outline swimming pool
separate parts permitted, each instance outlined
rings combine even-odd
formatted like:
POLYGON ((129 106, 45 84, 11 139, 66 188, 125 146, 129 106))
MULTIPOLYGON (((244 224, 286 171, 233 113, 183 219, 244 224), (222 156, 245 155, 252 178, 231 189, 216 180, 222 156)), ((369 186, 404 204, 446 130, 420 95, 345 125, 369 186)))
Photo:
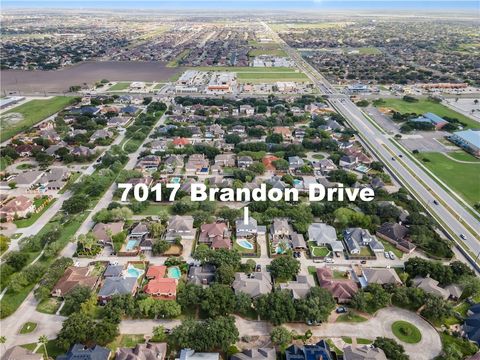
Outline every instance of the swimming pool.
POLYGON ((180 177, 174 177, 172 178, 171 178, 170 182, 176 184, 180 183, 181 179, 180 177))
POLYGON ((138 240, 128 240, 128 241, 125 247, 126 251, 129 251, 134 250, 138 243, 138 240))
POLYGON ((254 248, 253 244, 252 244, 248 241, 244 239, 241 239, 236 241, 238 245, 239 245, 244 248, 249 250, 253 250, 254 248))
POLYGON ((294 179, 293 182, 294 185, 301 185, 302 184, 302 180, 296 179, 294 179))
POLYGON ((169 267, 167 271, 168 273, 168 278, 179 279, 181 278, 181 270, 176 266, 172 266, 174 267, 169 267))
POLYGON ((126 276, 128 277, 132 277, 139 278, 144 272, 144 270, 140 269, 137 268, 129 264, 126 271, 126 276))

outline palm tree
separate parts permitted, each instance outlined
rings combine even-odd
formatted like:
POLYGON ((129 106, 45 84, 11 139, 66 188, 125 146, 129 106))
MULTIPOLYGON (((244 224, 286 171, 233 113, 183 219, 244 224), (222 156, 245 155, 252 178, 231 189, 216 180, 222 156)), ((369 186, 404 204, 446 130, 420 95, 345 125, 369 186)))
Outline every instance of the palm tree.
POLYGON ((5 349, 6 337, 4 336, 0 336, 0 344, 2 344, 3 350, 4 354, 5 353, 5 349))
POLYGON ((49 358, 47 350, 46 345, 48 343, 48 339, 47 336, 43 335, 39 337, 39 343, 43 345, 44 349, 45 357, 46 359, 50 359, 49 358))

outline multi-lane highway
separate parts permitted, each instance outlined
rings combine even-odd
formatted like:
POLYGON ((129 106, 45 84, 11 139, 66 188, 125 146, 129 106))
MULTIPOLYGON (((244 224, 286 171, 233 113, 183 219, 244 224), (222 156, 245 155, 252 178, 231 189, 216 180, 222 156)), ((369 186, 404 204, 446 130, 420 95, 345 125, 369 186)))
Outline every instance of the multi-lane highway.
POLYGON ((471 262, 478 261, 478 254, 480 254, 480 222, 421 168, 391 137, 376 126, 366 116, 347 96, 338 93, 320 73, 304 60, 298 52, 283 41, 267 24, 263 22, 264 26, 274 40, 281 44, 286 53, 294 60, 299 69, 306 74, 323 95, 327 95, 330 103, 338 112, 342 114, 352 127, 358 131, 362 143, 377 157, 382 161, 399 182, 410 190, 413 195, 421 202, 430 215, 436 219, 451 239, 455 241, 464 254, 471 262))

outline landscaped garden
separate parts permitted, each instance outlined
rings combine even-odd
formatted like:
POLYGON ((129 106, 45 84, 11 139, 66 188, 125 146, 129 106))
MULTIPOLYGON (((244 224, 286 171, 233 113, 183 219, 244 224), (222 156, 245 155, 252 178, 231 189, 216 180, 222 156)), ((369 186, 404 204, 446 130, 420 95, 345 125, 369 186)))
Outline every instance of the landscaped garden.
POLYGON ((413 344, 420 342, 422 338, 421 332, 417 327, 410 323, 405 321, 397 321, 392 324, 392 331, 395 336, 401 341, 406 343, 413 344))

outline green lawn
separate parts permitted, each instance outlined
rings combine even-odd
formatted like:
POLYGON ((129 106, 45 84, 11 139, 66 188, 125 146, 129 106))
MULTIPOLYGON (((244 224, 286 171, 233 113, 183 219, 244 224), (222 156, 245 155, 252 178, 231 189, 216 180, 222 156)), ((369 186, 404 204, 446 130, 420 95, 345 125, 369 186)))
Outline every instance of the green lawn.
POLYGON ((24 219, 20 219, 15 221, 14 222, 18 229, 19 228, 23 228, 28 227, 34 224, 43 213, 54 203, 56 199, 53 199, 39 212, 33 214, 29 217, 24 219))
POLYGON ((362 338, 357 338, 356 341, 357 339, 357 344, 362 345, 368 345, 373 343, 373 341, 368 339, 362 338))
POLYGON ((401 341, 407 343, 414 344, 420 342, 422 338, 421 332, 417 327, 410 323, 405 321, 397 321, 392 324, 392 330, 394 335, 401 341))
POLYGON ((342 337, 342 340, 347 344, 352 344, 352 338, 350 337, 342 337))
POLYGON ((19 332, 21 334, 27 334, 32 332, 36 329, 37 325, 37 323, 33 322, 25 322, 19 332))
POLYGON ((114 341, 107 345, 107 348, 111 349, 113 351, 121 347, 127 347, 132 348, 136 346, 137 344, 146 342, 145 341, 144 336, 143 334, 120 334, 114 341))
POLYGON ((287 56, 286 52, 282 49, 264 49, 258 48, 249 51, 248 55, 252 57, 263 55, 266 55, 278 57, 285 57, 287 56))
POLYGON ((40 100, 31 100, 21 105, 7 111, 0 116, 0 126, 1 130, 0 137, 0 141, 2 142, 16 135, 21 132, 29 129, 37 123, 54 114, 60 111, 75 101, 73 97, 57 96, 50 99, 40 100), (19 121, 8 120, 8 114, 12 114, 17 113, 21 115, 22 119, 19 121))
POLYGON ((456 352, 460 352, 462 354, 461 358, 472 355, 476 354, 478 350, 478 346, 471 342, 467 340, 444 333, 440 333, 441 340, 443 345, 443 349, 451 348, 452 350, 456 350, 456 352))
POLYGON ((305 74, 298 72, 262 72, 239 72, 237 75, 239 82, 244 83, 263 83, 267 82, 288 81, 305 82, 309 82, 309 78, 305 74))
MULTIPOLYGON (((403 257, 404 253, 400 250, 398 249, 390 243, 382 239, 378 238, 383 245, 384 245, 385 251, 391 251, 394 253, 396 257, 400 259, 403 257)), ((380 254, 379 256, 384 256, 380 254)))
POLYGON ((36 310, 39 312, 47 314, 55 314, 60 306, 60 302, 56 299, 54 298, 50 298, 45 300, 44 300, 38 304, 36 310))
POLYGON ((131 83, 129 82, 119 82, 109 88, 108 91, 118 91, 125 90, 129 88, 131 83))
POLYGON ((479 163, 480 163, 480 159, 479 159, 468 153, 462 150, 463 151, 459 151, 449 152, 448 155, 453 158, 457 160, 464 161, 479 163))
POLYGON ((153 216, 170 215, 171 211, 171 205, 160 204, 156 203, 149 203, 148 206, 138 215, 153 216))
MULTIPOLYGON (((56 342, 56 340, 49 340, 46 345, 47 352, 49 357, 51 358, 55 358, 60 355, 65 354, 65 351, 57 347, 56 342)), ((40 353, 45 355, 45 349, 43 345, 41 345, 38 349, 36 353, 40 353)))
POLYGON ((471 205, 480 202, 480 164, 472 164, 460 163, 450 159, 441 153, 428 152, 416 155, 419 160, 440 179, 461 196, 471 205))
POLYGON ((236 67, 230 66, 232 67, 224 66, 212 66, 208 67, 191 67, 187 69, 190 69, 200 71, 221 71, 241 73, 245 72, 250 73, 254 72, 267 73, 272 72, 277 73, 281 72, 282 73, 295 73, 298 71, 294 68, 284 67, 271 67, 267 68, 253 67, 236 67))
POLYGON ((364 317, 359 315, 352 312, 350 312, 346 314, 342 314, 337 317, 336 322, 345 322, 356 323, 363 322, 367 321, 367 318, 364 317))
POLYGON ((329 249, 325 247, 311 246, 311 252, 313 256, 318 257, 326 257, 330 252, 330 250, 329 249))
POLYGON ((325 156, 321 154, 314 154, 312 157, 315 159, 321 160, 325 158, 325 156))
POLYGON ((421 114, 431 112, 441 117, 445 116, 453 118, 456 118, 460 121, 466 124, 467 128, 478 128, 480 127, 479 123, 439 103, 434 102, 427 99, 421 99, 417 102, 407 102, 402 99, 393 98, 383 99, 383 103, 377 106, 382 107, 390 108, 398 112, 403 113, 414 113, 421 114))

